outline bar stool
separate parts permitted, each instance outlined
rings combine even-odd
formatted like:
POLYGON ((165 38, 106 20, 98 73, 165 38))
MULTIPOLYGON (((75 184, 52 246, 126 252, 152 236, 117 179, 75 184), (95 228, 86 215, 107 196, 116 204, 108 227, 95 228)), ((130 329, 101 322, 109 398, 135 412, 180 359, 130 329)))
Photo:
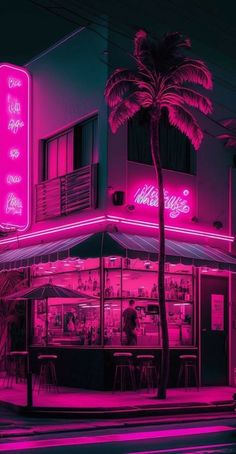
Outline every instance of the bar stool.
POLYGON ((128 379, 132 389, 135 390, 136 388, 134 369, 133 358, 133 354, 129 352, 118 352, 113 354, 113 358, 114 358, 116 363, 114 379, 113 384, 113 391, 115 390, 118 382, 120 382, 120 389, 121 391, 125 390, 127 383, 127 379, 128 379))
POLYGON ((45 387, 49 391, 54 389, 58 393, 57 379, 55 363, 58 357, 59 356, 51 354, 45 355, 42 354, 37 357, 40 363, 39 383, 38 384, 38 394, 39 394, 41 387, 45 387))
POLYGON ((189 384, 189 373, 190 369, 192 369, 194 376, 196 385, 199 390, 199 384, 197 370, 197 355, 181 355, 179 356, 180 362, 180 368, 178 377, 177 386, 179 386, 181 379, 184 373, 184 385, 186 389, 188 388, 189 384))
POLYGON ((139 385, 140 390, 142 386, 142 384, 145 384, 148 390, 154 389, 154 383, 155 383, 157 387, 158 381, 158 374, 156 366, 154 362, 155 360, 155 356, 153 355, 137 355, 136 359, 138 360, 138 366, 140 370, 139 385))
POLYGON ((25 380, 26 376, 26 360, 28 355, 28 351, 12 351, 7 354, 7 372, 6 377, 7 383, 7 387, 12 387, 14 379, 15 379, 16 384, 23 380, 25 380))

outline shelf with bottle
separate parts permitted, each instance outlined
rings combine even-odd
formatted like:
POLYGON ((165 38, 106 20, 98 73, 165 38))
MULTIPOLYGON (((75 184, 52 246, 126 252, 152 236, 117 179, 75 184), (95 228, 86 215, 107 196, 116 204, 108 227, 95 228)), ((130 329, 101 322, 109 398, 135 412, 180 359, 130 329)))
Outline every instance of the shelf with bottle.
MULTIPOLYGON (((106 270, 110 272, 116 271, 120 271, 134 273, 151 273, 157 276, 158 274, 158 270, 150 269, 134 268, 130 268, 112 267, 113 268, 108 267, 104 267, 104 270, 106 270)), ((192 277, 192 273, 191 272, 181 271, 165 271, 165 275, 169 275, 186 276, 192 277)))
POLYGON ((85 293, 89 295, 90 294, 95 296, 99 296, 100 294, 100 272, 99 268, 94 270, 84 271, 78 271, 78 273, 77 290, 85 293))
MULTIPOLYGON (((134 280, 127 283, 123 283, 122 296, 123 297, 143 298, 158 299, 158 287, 156 283, 151 280, 144 280, 140 279, 134 280)), ((188 302, 193 300, 192 280, 180 279, 171 279, 169 280, 165 279, 165 299, 172 301, 183 301, 188 302)), ((117 295, 113 294, 113 296, 121 296, 117 295)), ((109 296, 108 294, 104 296, 109 296)))
MULTIPOLYGON (((105 302, 106 301, 113 300, 126 300, 133 299, 139 301, 139 300, 144 301, 154 301, 159 302, 158 298, 141 297, 129 296, 123 296, 117 297, 111 296, 109 297, 104 297, 105 302)), ((188 301, 172 300, 165 300, 166 303, 171 303, 181 305, 193 304, 193 302, 192 300, 188 301)))

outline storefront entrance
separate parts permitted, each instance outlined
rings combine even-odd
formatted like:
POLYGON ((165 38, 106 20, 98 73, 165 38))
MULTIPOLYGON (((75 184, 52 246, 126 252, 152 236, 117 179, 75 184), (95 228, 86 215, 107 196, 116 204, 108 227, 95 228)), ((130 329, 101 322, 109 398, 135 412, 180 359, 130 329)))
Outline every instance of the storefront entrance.
POLYGON ((228 281, 227 277, 220 277, 216 276, 202 275, 201 280, 201 382, 202 386, 209 385, 221 386, 228 384, 228 281))

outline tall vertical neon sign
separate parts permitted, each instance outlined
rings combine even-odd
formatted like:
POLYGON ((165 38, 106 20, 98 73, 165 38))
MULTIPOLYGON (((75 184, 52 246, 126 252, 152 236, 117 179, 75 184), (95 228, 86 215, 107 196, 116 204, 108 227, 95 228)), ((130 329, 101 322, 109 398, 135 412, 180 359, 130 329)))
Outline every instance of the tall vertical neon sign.
POLYGON ((30 119, 30 78, 28 72, 23 68, 4 63, 0 65, 0 180, 1 184, 0 191, 0 226, 3 228, 14 227, 21 231, 26 230, 29 225, 29 153, 30 119))

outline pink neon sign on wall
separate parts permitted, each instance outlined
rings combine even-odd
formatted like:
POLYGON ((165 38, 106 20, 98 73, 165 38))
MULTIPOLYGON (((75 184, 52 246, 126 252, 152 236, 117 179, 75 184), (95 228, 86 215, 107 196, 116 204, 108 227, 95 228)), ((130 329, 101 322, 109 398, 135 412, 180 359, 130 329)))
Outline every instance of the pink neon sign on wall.
POLYGON ((26 230, 29 224, 29 135, 29 125, 30 79, 29 75, 25 69, 9 64, 0 64, 0 179, 1 183, 0 198, 0 226, 4 228, 11 227, 15 227, 21 231, 26 230))
MULTIPOLYGON (((182 214, 185 215, 190 213, 190 200, 189 202, 190 191, 187 189, 182 190, 182 192, 178 193, 175 191, 164 189, 164 198, 165 210, 167 211, 170 218, 174 219, 178 217, 182 214)), ((154 185, 150 184, 144 184, 139 187, 135 193, 134 196, 133 202, 139 205, 150 207, 159 207, 159 198, 158 189, 154 185)))

